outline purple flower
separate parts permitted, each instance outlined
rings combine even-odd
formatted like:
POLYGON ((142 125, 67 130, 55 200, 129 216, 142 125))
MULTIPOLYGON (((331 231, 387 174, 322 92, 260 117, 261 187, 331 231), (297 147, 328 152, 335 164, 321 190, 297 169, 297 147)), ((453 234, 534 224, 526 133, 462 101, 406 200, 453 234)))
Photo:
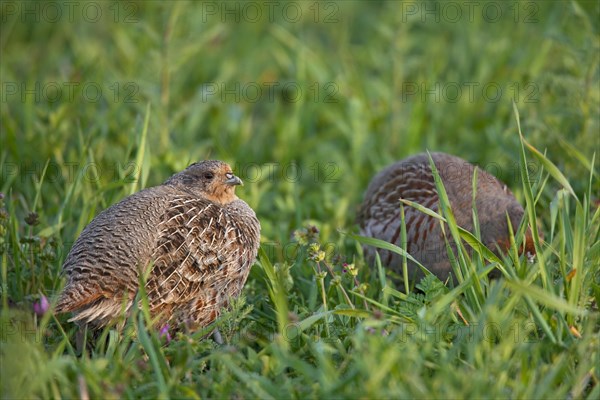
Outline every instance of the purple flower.
POLYGON ((168 344, 172 339, 172 338, 169 332, 169 324, 166 324, 160 329, 159 334, 159 338, 165 337, 166 343, 168 344))
POLYGON ((37 315, 41 317, 42 316, 49 310, 50 305, 46 296, 42 295, 39 302, 35 302, 33 305, 33 310, 37 315))

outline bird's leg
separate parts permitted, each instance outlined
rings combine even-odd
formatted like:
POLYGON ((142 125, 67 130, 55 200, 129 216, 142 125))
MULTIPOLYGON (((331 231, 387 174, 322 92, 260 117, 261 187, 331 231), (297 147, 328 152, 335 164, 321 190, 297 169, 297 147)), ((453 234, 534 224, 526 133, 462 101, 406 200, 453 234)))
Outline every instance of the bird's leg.
POLYGON ((76 347, 78 354, 83 355, 83 353, 86 349, 85 347, 87 332, 87 324, 82 323, 84 324, 77 324, 79 325, 77 330, 75 336, 76 347))
POLYGON ((219 330, 218 331, 218 328, 214 330, 212 334, 213 339, 217 344, 222 345, 223 345, 224 342, 219 330))

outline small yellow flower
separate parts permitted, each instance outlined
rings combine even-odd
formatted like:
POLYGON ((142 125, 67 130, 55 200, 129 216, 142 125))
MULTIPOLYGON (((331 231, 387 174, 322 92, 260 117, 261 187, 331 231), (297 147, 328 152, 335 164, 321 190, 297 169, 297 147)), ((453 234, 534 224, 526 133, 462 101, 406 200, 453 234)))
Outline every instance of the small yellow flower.
POLYGON ((349 274, 354 277, 358 275, 358 270, 355 266, 353 262, 352 264, 346 264, 345 267, 349 274))
POLYGON ((308 255, 309 259, 314 261, 317 262, 323 261, 325 258, 325 252, 320 249, 320 245, 317 243, 313 243, 309 246, 308 250, 309 254, 308 255))

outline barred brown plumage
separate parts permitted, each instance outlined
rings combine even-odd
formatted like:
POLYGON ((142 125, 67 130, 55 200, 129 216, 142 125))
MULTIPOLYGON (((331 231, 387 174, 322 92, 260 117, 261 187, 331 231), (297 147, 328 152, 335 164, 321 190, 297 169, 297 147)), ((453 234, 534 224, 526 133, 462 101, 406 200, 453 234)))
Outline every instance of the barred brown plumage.
POLYGON ((143 190, 128 197, 100 213, 82 232, 69 253, 62 269, 69 279, 57 302, 56 312, 73 312, 71 320, 97 327, 101 327, 116 319, 122 312, 123 304, 129 311, 137 294, 140 273, 147 273, 146 289, 151 313, 159 325, 168 324, 176 329, 183 326, 191 330, 211 324, 232 298, 239 295, 257 254, 260 237, 260 224, 253 210, 235 195, 235 186, 243 183, 227 164, 219 161, 201 161, 174 175, 161 185, 143 190))
MULTIPOLYGON (((361 235, 380 239, 401 246, 401 232, 400 199, 410 200, 437 212, 439 199, 427 154, 422 153, 398 162, 384 169, 374 177, 369 185, 357 217, 361 235)), ((515 233, 524 215, 524 210, 507 187, 487 172, 478 169, 476 203, 482 243, 497 254, 509 247, 509 234, 506 216, 508 212, 512 227, 515 233)), ((452 269, 441 227, 439 221, 411 207, 404 206, 407 238, 407 251, 417 260, 443 281, 451 274, 452 269)), ((475 166, 460 158, 442 153, 430 153, 446 190, 457 224, 472 233, 474 228, 472 209, 472 182, 475 166)), ((403 257, 389 251, 364 246, 367 262, 373 263, 377 251, 380 256, 383 264, 401 272, 403 257)), ((529 229, 526 233, 525 251, 533 255, 535 250, 529 229)), ((408 265, 410 278, 421 276, 421 271, 414 263, 409 261, 408 265)), ((450 237, 449 244, 456 255, 456 245, 450 237)))

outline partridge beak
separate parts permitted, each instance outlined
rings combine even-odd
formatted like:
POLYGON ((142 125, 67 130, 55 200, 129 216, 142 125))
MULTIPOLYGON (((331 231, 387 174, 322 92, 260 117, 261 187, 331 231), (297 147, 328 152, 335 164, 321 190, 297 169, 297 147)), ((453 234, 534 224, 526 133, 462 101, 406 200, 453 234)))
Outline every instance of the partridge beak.
POLYGON ((225 183, 229 185, 242 185, 243 187, 243 183, 242 180, 238 177, 234 175, 232 175, 232 177, 226 180, 225 183))

